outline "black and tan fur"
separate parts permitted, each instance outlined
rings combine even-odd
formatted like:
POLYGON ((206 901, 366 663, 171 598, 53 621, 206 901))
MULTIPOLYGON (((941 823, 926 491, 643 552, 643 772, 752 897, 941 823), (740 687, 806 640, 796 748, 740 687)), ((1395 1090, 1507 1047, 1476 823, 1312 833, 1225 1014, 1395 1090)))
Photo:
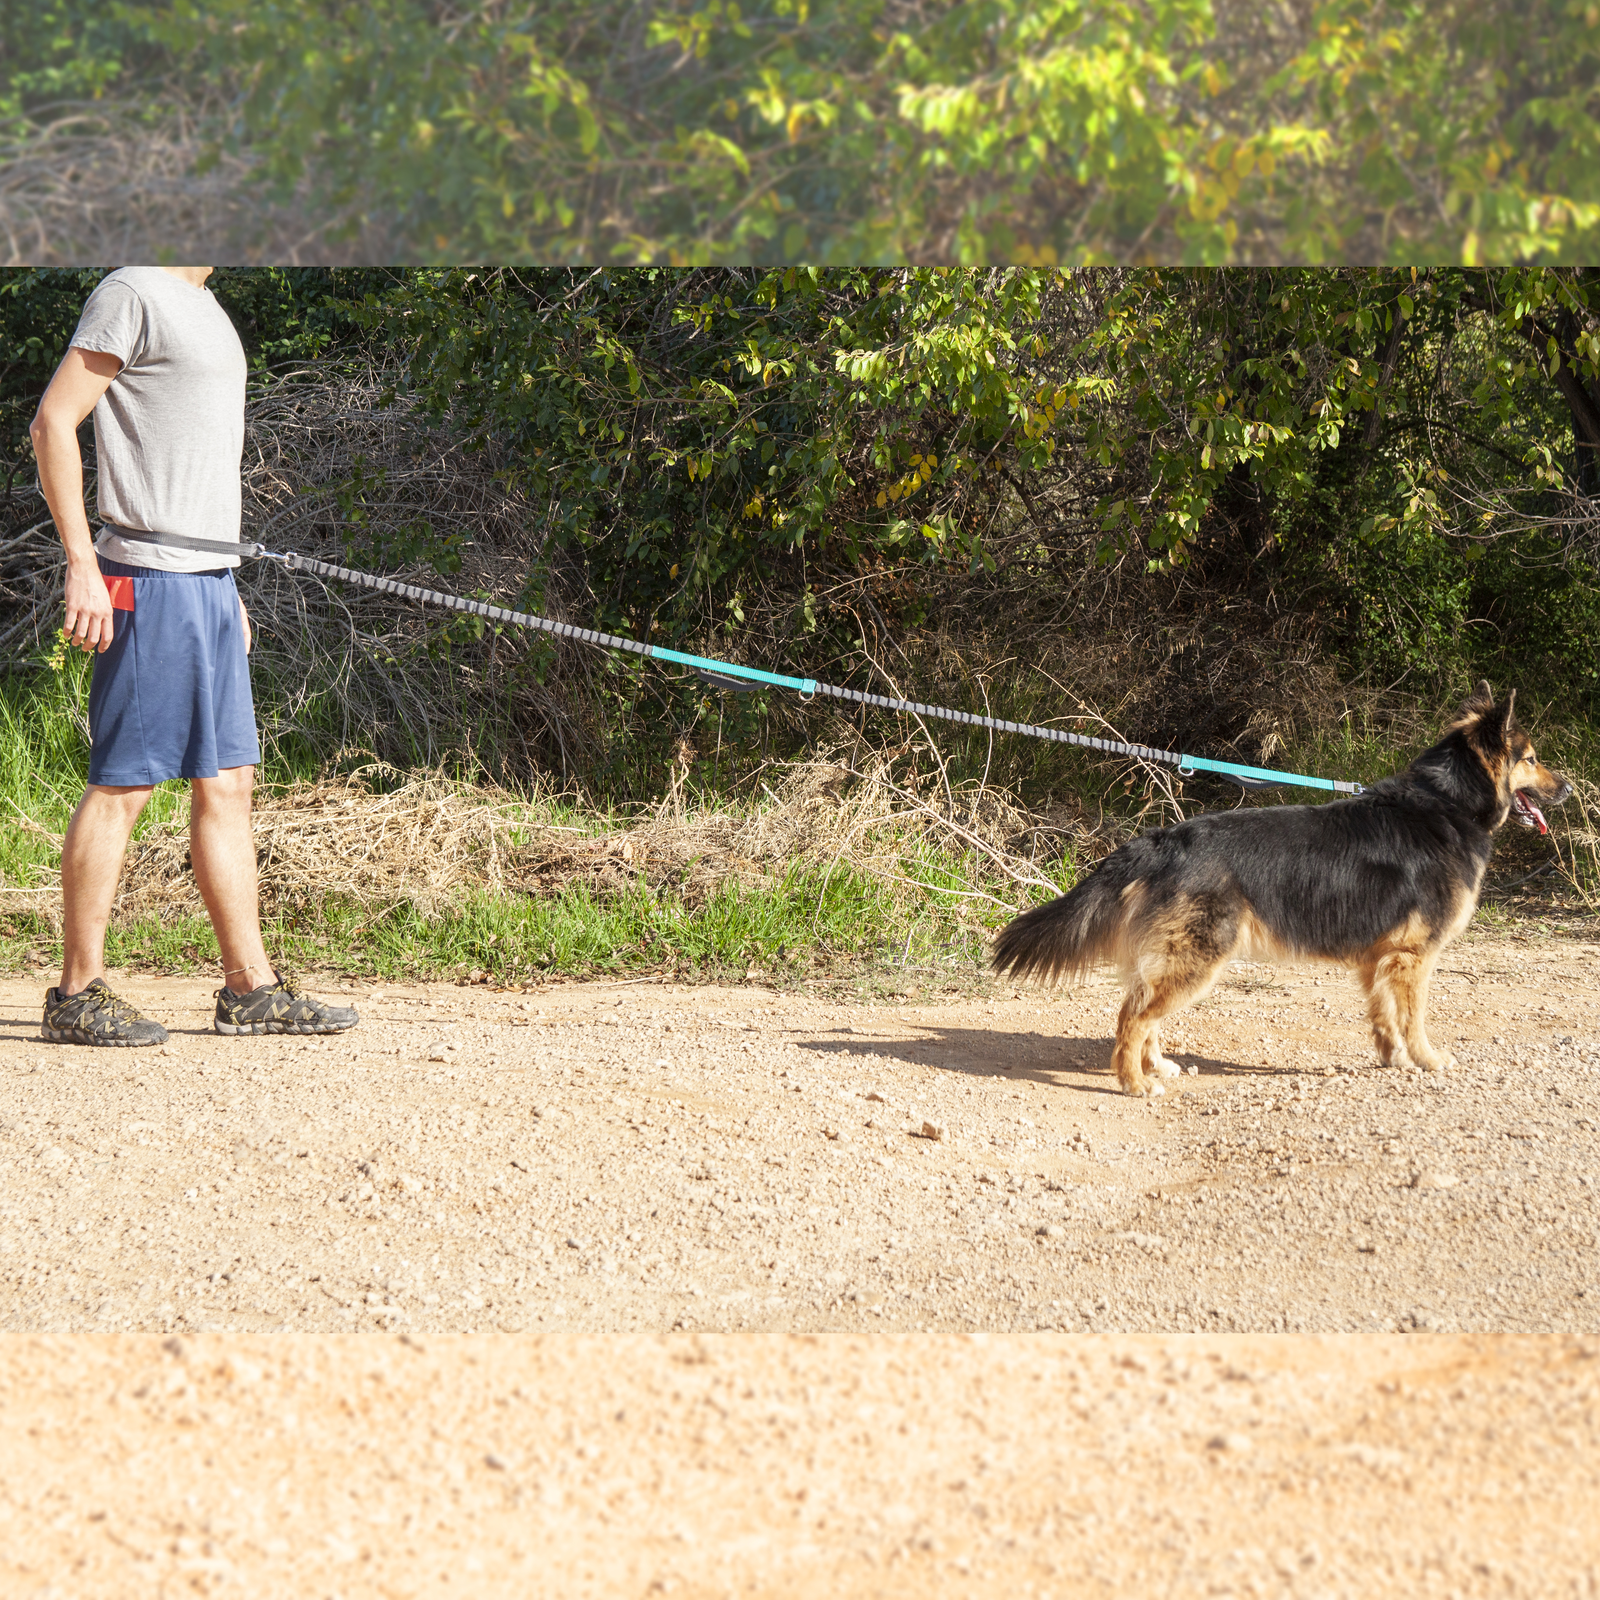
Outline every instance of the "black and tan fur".
POLYGON ((999 973, 1054 980, 1079 978, 1096 963, 1112 963, 1126 985, 1112 1058, 1118 1081, 1128 1093, 1160 1094, 1160 1079, 1178 1071, 1160 1054, 1160 1019, 1206 993, 1228 960, 1332 959, 1356 969, 1365 992, 1377 1052, 1386 1066, 1437 1069, 1451 1064, 1426 1038, 1425 1013, 1429 978, 1441 950, 1464 929, 1476 908, 1495 832, 1514 814, 1521 824, 1547 831, 1539 806, 1562 803, 1571 785, 1539 763, 1530 740, 1514 719, 1514 691, 1501 706, 1482 682, 1439 741, 1404 769, 1357 796, 1319 805, 1277 807, 1207 814, 1140 836, 1112 854, 1065 896, 1013 919, 997 938, 992 962, 999 973))

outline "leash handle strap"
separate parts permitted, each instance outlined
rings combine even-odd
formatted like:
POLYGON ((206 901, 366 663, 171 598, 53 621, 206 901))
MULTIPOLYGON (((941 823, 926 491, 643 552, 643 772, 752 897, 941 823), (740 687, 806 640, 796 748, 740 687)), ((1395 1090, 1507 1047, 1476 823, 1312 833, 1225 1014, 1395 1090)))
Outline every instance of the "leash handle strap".
POLYGON ((422 603, 431 603, 498 623, 533 629, 601 648, 613 649, 686 666, 699 672, 792 690, 808 701, 819 694, 844 701, 957 724, 1040 739, 1176 767, 1181 777, 1200 771, 1214 772, 1250 787, 1297 786, 1350 795, 1363 793, 1362 785, 1310 776, 1285 773, 1085 735, 1062 729, 1022 723, 865 692, 691 654, 572 625, 290 553, 279 555, 260 544, 226 543, 170 534, 151 534, 119 529, 127 537, 199 551, 280 560, 288 571, 303 571, 422 603))
POLYGON ((101 529, 129 542, 148 543, 206 553, 212 553, 244 559, 272 558, 273 554, 260 544, 237 541, 208 540, 190 536, 124 528, 119 525, 103 524, 101 529))

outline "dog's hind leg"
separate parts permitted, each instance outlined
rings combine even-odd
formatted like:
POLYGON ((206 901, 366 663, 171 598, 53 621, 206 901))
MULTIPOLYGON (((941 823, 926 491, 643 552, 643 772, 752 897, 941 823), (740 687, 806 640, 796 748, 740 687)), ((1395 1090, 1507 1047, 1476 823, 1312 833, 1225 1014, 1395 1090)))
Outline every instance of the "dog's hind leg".
POLYGON ((1236 921, 1192 902, 1168 919, 1158 943, 1154 938, 1136 958, 1120 1014, 1112 1061, 1121 1087, 1130 1094, 1162 1095, 1161 1077, 1176 1076, 1178 1070, 1160 1054, 1159 1021, 1177 1008, 1198 998, 1210 987, 1236 937, 1236 921))
MULTIPOLYGON (((1168 1080, 1182 1075, 1182 1068, 1167 1058, 1162 1051, 1159 1023, 1152 1026, 1146 1038, 1142 1064, 1145 1075, 1168 1080)), ((1217 970, 1213 969, 1211 976, 1206 979, 1197 990, 1185 993, 1170 1009, 1195 1001, 1209 988, 1217 970)))
POLYGON ((1142 1070, 1148 1034, 1152 1031, 1154 1018, 1161 1014, 1156 997, 1157 988, 1141 976, 1135 976, 1126 992, 1120 1012, 1112 1058, 1112 1065, 1120 1085, 1127 1093, 1159 1095, 1165 1092, 1157 1081, 1147 1083, 1142 1070))
POLYGON ((1145 1040, 1142 1058, 1142 1069, 1147 1076, 1166 1079, 1180 1076, 1181 1069, 1164 1056, 1161 1047, 1159 1023, 1151 1026, 1145 1040))

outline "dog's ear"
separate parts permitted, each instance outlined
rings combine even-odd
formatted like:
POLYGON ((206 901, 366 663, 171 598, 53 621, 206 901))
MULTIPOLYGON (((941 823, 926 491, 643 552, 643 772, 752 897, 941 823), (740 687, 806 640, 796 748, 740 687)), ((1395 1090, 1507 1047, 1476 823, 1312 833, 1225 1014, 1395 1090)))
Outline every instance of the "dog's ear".
POLYGON ((1512 731, 1515 726, 1514 707, 1516 691, 1512 689, 1503 704, 1490 706, 1474 720, 1467 730, 1468 740, 1486 754, 1509 752, 1512 731))
POLYGON ((1492 690, 1487 680, 1480 680, 1476 686, 1461 705, 1455 717, 1449 725, 1451 729, 1475 729, 1495 710, 1492 690))

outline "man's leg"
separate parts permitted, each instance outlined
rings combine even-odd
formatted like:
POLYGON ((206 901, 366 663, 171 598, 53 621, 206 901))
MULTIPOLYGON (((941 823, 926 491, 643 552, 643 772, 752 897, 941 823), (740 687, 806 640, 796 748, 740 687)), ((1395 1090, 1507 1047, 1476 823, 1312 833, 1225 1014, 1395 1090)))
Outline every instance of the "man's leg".
POLYGON ((135 822, 152 794, 152 786, 132 787, 89 785, 76 809, 63 842, 61 870, 63 901, 64 962, 60 990, 61 995, 78 994, 104 973, 104 939, 129 838, 135 822))
POLYGON ((273 981, 273 972, 261 937, 255 843, 250 822, 254 767, 247 766, 221 770, 215 778, 192 780, 190 838, 192 863, 197 885, 211 918, 221 952, 225 986, 240 994, 273 981))
POLYGON ((250 820, 254 767, 245 766, 221 770, 214 779, 192 779, 191 856, 198 886, 209 911, 225 968, 223 992, 219 995, 215 1026, 223 1034, 303 1033, 322 1034, 341 1032, 359 1022, 356 1011, 315 1000, 277 978, 261 940, 255 846, 250 820))
POLYGON ((114 994, 104 981, 104 940, 129 836, 152 791, 150 786, 88 785, 69 825, 62 852, 64 964, 61 985, 46 993, 40 1035, 51 1042, 96 1046, 147 1046, 164 1044, 169 1037, 164 1027, 143 1015, 136 1006, 114 994))

